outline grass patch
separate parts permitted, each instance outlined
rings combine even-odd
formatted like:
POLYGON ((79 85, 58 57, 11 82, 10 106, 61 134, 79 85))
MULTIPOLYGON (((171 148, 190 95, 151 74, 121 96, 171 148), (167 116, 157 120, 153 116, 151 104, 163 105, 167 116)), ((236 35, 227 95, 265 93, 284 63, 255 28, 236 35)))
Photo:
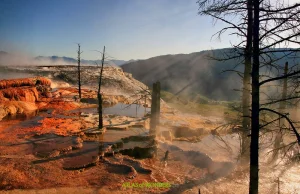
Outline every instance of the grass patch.
POLYGON ((199 114, 203 116, 208 116, 225 117, 230 118, 232 119, 237 117, 238 116, 238 112, 233 110, 227 106, 225 105, 206 104, 194 103, 189 103, 185 105, 184 104, 174 103, 172 102, 167 104, 171 105, 170 106, 182 112, 188 113, 192 113, 199 114))
POLYGON ((194 96, 199 99, 196 100, 188 97, 184 95, 185 96, 176 96, 169 92, 163 91, 161 93, 161 98, 167 102, 169 106, 178 110, 182 112, 187 113, 200 114, 200 115, 209 117, 210 116, 223 117, 230 120, 238 118, 238 111, 233 108, 234 107, 238 106, 238 103, 234 102, 227 102, 223 101, 221 102, 209 100, 209 99, 198 94, 199 95, 194 95, 194 96))

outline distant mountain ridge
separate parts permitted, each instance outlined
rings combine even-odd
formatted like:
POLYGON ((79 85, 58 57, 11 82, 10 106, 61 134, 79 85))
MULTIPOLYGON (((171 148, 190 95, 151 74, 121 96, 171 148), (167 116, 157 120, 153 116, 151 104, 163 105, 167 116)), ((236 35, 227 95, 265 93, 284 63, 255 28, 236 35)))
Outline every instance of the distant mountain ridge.
MULTIPOLYGON (((32 58, 25 56, 21 56, 8 53, 4 51, 0 51, 0 65, 6 65, 6 63, 9 63, 9 65, 56 65, 64 65, 77 64, 77 59, 69 57, 63 56, 64 57, 56 56, 40 56, 32 58)), ((134 61, 135 60, 128 60, 130 61, 122 60, 109 60, 105 62, 109 65, 116 66, 120 66, 126 63, 134 61)), ((81 64, 84 65, 92 65, 101 64, 101 60, 89 60, 81 59, 81 64)))
MULTIPOLYGON (((241 93, 236 90, 242 89, 242 78, 235 72, 229 72, 223 73, 227 70, 233 69, 237 71, 243 72, 243 58, 239 59, 232 59, 225 61, 212 60, 211 58, 223 58, 228 56, 228 54, 233 52, 233 48, 225 48, 223 49, 209 50, 187 54, 167 55, 159 56, 147 59, 127 63, 121 66, 125 72, 132 73, 133 77, 151 87, 154 82, 160 81, 162 89, 175 94, 186 94, 192 99, 199 94, 203 95, 214 100, 239 100, 241 93)), ((290 67, 300 63, 300 54, 298 54, 299 59, 283 58, 277 62, 283 66, 286 61, 289 61, 290 67)), ((285 55, 280 52, 275 52, 274 57, 279 58, 285 55)))
MULTIPOLYGON (((43 56, 39 56, 34 59, 42 61, 43 60, 49 60, 53 62, 54 63, 59 61, 60 62, 72 63, 77 64, 77 59, 69 57, 64 57, 66 56, 61 57, 55 56, 51 56, 47 57, 43 56)), ((105 63, 108 63, 109 65, 113 65, 120 66, 126 63, 134 61, 134 60, 127 61, 123 60, 110 60, 105 63)), ((101 60, 89 60, 81 59, 81 64, 88 65, 92 65, 101 64, 101 60)))

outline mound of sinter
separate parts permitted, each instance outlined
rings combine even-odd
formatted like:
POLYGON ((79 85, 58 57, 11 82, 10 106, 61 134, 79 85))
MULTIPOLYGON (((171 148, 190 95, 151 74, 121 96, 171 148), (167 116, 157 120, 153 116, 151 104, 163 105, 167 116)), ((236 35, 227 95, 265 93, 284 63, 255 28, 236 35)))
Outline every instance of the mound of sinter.
POLYGON ((51 82, 49 79, 41 77, 36 77, 32 78, 17 79, 5 80, 0 80, 0 120, 8 115, 12 115, 30 112, 37 110, 36 102, 41 98, 51 97, 50 89, 51 82))
MULTIPOLYGON (((132 74, 124 72, 120 67, 105 66, 103 70, 102 81, 102 89, 101 87, 102 92, 107 93, 111 95, 116 95, 125 94, 130 95, 135 94, 139 91, 147 89, 146 85, 137 80, 132 77, 132 74)), ((77 66, 42 66, 40 67, 27 67, 27 69, 23 70, 24 73, 28 72, 38 74, 42 74, 51 77, 56 80, 60 80, 68 83, 73 86, 77 87, 78 81, 78 71, 77 66)), ((100 68, 97 66, 82 66, 80 75, 81 77, 81 84, 85 87, 89 87, 94 90, 97 91, 100 72, 100 68)))

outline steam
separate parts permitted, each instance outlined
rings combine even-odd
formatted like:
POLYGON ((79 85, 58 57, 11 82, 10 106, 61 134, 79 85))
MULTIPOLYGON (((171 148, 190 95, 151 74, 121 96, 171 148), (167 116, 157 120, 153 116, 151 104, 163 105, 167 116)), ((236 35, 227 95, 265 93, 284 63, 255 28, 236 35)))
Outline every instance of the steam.
POLYGON ((26 73, 21 73, 17 72, 19 73, 9 72, 1 72, 1 69, 0 71, 0 80, 5 79, 13 79, 24 78, 33 77, 33 75, 26 73))
POLYGON ((54 61, 47 58, 37 59, 29 55, 22 53, 15 53, 17 52, 11 53, 6 53, 2 52, 4 53, 0 53, 0 66, 29 66, 48 65, 74 65, 77 63, 69 63, 63 60, 59 59, 54 61))
MULTIPOLYGON (((11 53, 1 52, 0 50, 0 66, 45 66, 66 65, 77 65, 77 61, 73 57, 72 61, 67 61, 70 60, 69 58, 65 60, 61 57, 57 57, 53 58, 49 57, 36 57, 36 58, 24 53, 16 53, 18 52, 11 53)), ((95 61, 82 59, 81 61, 81 65, 96 65, 95 61)), ((115 62, 110 61, 106 62, 109 66, 118 66, 114 63, 115 62)), ((99 60, 98 63, 100 63, 99 60)))

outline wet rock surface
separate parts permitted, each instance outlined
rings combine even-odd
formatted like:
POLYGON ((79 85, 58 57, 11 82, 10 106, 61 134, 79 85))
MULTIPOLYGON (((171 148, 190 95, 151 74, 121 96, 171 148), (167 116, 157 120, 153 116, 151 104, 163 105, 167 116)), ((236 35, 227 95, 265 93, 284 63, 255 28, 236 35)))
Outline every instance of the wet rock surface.
POLYGON ((33 145, 33 154, 37 156, 38 157, 45 158, 49 158, 54 157, 65 154, 69 152, 74 148, 72 147, 76 147, 82 142, 77 142, 75 141, 76 137, 69 137, 59 136, 51 134, 44 134, 46 135, 42 135, 28 141, 31 141, 33 145))
POLYGON ((51 81, 49 79, 42 77, 35 77, 31 78, 27 78, 13 79, 8 79, 0 80, 0 89, 4 89, 11 88, 27 86, 36 86, 37 84, 50 87, 49 86, 51 85, 51 81))
MULTIPOLYGON (((53 170, 62 174, 55 176, 67 176, 70 180, 76 177, 82 181, 75 186, 82 185, 90 185, 90 182, 94 182, 93 185, 103 185, 105 178, 112 177, 109 182, 105 182, 108 186, 112 181, 119 182, 120 180, 129 181, 153 181, 151 182, 174 181, 181 184, 185 179, 185 171, 194 169, 193 177, 200 177, 205 175, 207 169, 201 169, 191 164, 184 164, 188 167, 182 168, 181 160, 173 160, 168 162, 168 166, 162 165, 159 159, 162 153, 157 148, 157 143, 154 136, 148 136, 149 124, 149 117, 145 117, 144 106, 140 106, 142 114, 137 116, 136 111, 139 106, 135 105, 127 111, 130 115, 123 115, 118 107, 108 114, 104 115, 105 130, 98 130, 97 125, 97 110, 92 104, 80 102, 75 102, 76 89, 68 88, 53 90, 51 99, 47 98, 41 98, 37 105, 40 111, 30 119, 20 120, 17 119, 15 124, 10 126, 10 130, 6 130, 1 134, 0 138, 11 137, 5 141, 2 141, 7 143, 0 146, 4 150, 0 156, 10 160, 18 166, 18 173, 30 173, 27 166, 32 166, 36 170, 41 167, 51 171, 52 175, 48 178, 55 182, 53 170), (24 164, 20 165, 20 158, 30 156, 24 164), (182 172, 181 178, 174 176, 174 169, 178 172, 182 172), (98 174, 86 178, 83 173, 89 173, 98 174), (82 173, 73 177, 72 173, 82 173), (16 157, 11 158, 14 153, 16 157), (95 181, 98 175, 99 180, 95 181), (101 172, 99 176, 99 169, 101 172)), ((95 94, 93 91, 85 90, 82 95, 91 97, 95 94)), ((10 183, 4 188, 21 188, 15 183, 10 183)), ((42 181, 43 174, 37 172, 37 180, 42 181)), ((124 102, 124 97, 116 96, 111 101, 117 99, 124 102)), ((31 183, 28 188, 39 188, 37 184, 31 183)), ((68 185, 72 185, 72 182, 61 181, 68 185)), ((8 163, 4 162, 4 166, 10 168, 8 163)), ((121 185, 112 187, 119 190, 121 185)), ((43 182, 42 185, 54 185, 43 182)), ((107 103, 109 106, 114 103, 107 103)), ((123 103, 122 106, 128 106, 123 103)))
MULTIPOLYGON (((170 182, 173 187, 166 189, 154 189, 142 190, 142 192, 161 193, 165 192, 174 193, 180 193, 200 185, 207 185, 207 191, 213 190, 215 182, 219 183, 226 178, 235 167, 239 144, 238 134, 232 134, 225 130, 215 130, 219 125, 223 124, 223 120, 218 118, 207 118, 199 115, 183 114, 169 107, 162 101, 160 124, 158 128, 159 132, 155 138, 149 135, 149 116, 147 112, 150 99, 143 94, 144 85, 136 81, 129 75, 117 69, 108 68, 105 74, 105 83, 103 89, 104 106, 108 112, 104 112, 104 126, 106 130, 98 130, 98 118, 95 82, 97 75, 96 69, 88 68, 83 70, 84 83, 87 87, 82 90, 82 100, 78 100, 78 90, 72 86, 72 80, 67 83, 57 78, 75 79, 76 72, 73 67, 63 67, 64 75, 55 74, 59 67, 49 67, 34 72, 52 76, 51 90, 45 93, 44 89, 29 85, 18 86, 14 88, 29 87, 35 87, 38 94, 36 99, 21 101, 21 98, 5 98, 6 109, 15 114, 4 116, 0 123, 0 189, 37 189, 67 187, 78 187, 107 189, 111 193, 117 192, 140 193, 138 190, 121 188, 124 182, 134 183, 153 182, 170 182), (124 108, 131 104, 128 109, 124 108)), ((229 185, 233 188, 235 184, 246 184, 240 181, 247 175, 242 173, 240 177, 235 179, 237 183, 229 185)), ((27 68, 28 72, 36 70, 32 67, 27 68)), ((0 116, 2 113, 4 109, 0 109, 0 116)), ((0 107, 4 105, 0 103, 0 107)))
POLYGON ((120 153, 124 155, 127 155, 138 159, 151 158, 155 157, 156 149, 157 149, 156 146, 146 147, 141 147, 135 146, 134 148, 124 149, 119 150, 119 154, 120 153))

